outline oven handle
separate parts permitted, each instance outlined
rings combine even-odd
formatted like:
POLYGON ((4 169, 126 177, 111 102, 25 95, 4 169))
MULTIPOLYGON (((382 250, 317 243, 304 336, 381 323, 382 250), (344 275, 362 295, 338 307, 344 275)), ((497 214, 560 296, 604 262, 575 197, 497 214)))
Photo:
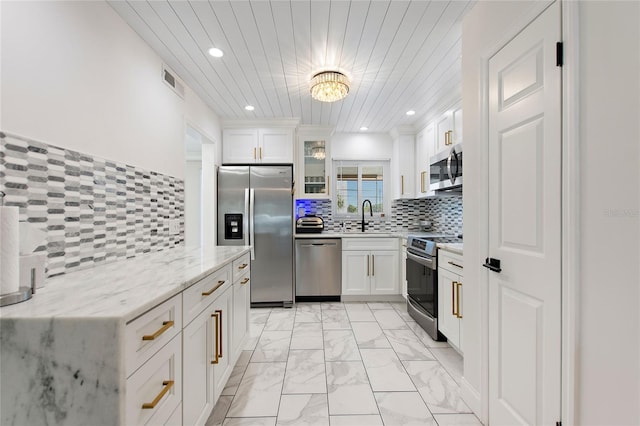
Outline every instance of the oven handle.
POLYGON ((431 269, 435 270, 436 268, 435 262, 433 258, 426 258, 418 256, 410 252, 407 252, 407 259, 410 260, 414 261, 418 263, 431 269))

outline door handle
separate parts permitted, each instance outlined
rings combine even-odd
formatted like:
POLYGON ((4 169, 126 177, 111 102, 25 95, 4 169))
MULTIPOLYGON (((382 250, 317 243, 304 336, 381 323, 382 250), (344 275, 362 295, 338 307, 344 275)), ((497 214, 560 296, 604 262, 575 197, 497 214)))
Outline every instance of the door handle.
POLYGON ((491 270, 492 271, 499 273, 502 271, 501 267, 501 263, 499 259, 489 258, 485 258, 485 262, 482 266, 487 268, 491 270))

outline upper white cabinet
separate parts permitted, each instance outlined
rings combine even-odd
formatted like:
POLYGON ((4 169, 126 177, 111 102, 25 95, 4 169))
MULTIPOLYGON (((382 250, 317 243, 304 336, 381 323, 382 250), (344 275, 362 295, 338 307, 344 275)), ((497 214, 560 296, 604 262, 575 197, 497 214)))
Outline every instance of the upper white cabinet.
POLYGON ((436 140, 435 153, 439 152, 457 143, 462 142, 462 109, 459 104, 452 109, 445 112, 436 120, 436 140))
POLYGON ((394 136, 394 149, 393 153, 394 171, 394 185, 393 198, 398 199, 415 198, 415 138, 412 132, 408 133, 397 132, 394 136))
POLYGON ((307 127, 301 126, 298 131, 297 141, 297 160, 296 167, 297 173, 296 198, 309 198, 328 199, 331 195, 331 146, 330 137, 331 129, 321 127, 311 126, 307 127))
POLYGON ((430 184, 430 178, 429 174, 430 170, 430 158, 435 152, 434 146, 435 142, 435 124, 431 124, 416 135, 415 176, 416 187, 415 192, 416 197, 424 197, 433 193, 429 191, 430 184))
POLYGON ((294 159, 294 140, 294 132, 293 128, 284 127, 280 128, 243 128, 225 128, 223 131, 223 139, 222 143, 223 151, 223 163, 227 164, 278 163, 293 163, 294 159))

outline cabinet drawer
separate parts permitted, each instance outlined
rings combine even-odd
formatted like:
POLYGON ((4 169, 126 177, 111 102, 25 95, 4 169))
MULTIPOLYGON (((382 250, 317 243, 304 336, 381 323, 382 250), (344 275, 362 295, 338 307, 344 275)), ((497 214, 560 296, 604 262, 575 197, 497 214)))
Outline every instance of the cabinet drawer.
POLYGON ((181 331, 182 327, 182 294, 178 294, 127 324, 125 330, 125 351, 126 377, 128 377, 155 353, 181 331))
POLYGON ((398 238, 350 238, 342 238, 342 250, 397 250, 399 246, 398 238))
POLYGON ((250 270, 250 253, 247 253, 232 262, 233 278, 233 282, 237 281, 239 277, 240 277, 250 270))
POLYGON ((229 264, 194 284, 183 292, 184 326, 189 323, 201 312, 231 285, 231 268, 229 264))
POLYGON ((179 335, 174 338, 150 359, 126 381, 125 399, 126 403, 126 425, 163 425, 171 419, 172 415, 179 406, 182 399, 182 353, 181 336, 179 335))
POLYGON ((439 249, 438 252, 438 267, 449 271, 462 276, 463 274, 463 257, 455 253, 449 252, 445 250, 439 249))

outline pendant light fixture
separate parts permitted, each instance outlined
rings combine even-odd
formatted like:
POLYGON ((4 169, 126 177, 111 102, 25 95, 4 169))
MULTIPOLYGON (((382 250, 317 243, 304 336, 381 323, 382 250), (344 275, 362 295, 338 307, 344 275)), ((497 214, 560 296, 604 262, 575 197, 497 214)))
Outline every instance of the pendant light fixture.
POLYGON ((348 95, 350 83, 346 75, 337 71, 324 71, 315 74, 311 80, 310 91, 313 98, 322 102, 334 102, 343 99, 348 95))

